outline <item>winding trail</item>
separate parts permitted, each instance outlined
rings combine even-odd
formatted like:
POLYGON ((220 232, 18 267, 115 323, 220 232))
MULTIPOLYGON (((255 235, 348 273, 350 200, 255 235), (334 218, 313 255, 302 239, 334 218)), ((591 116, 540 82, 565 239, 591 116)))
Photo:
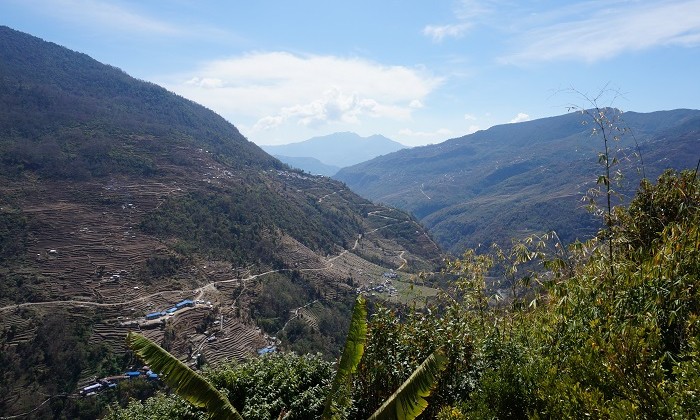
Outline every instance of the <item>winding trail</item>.
POLYGON ((323 196, 318 199, 318 203, 320 203, 326 198, 330 196, 338 194, 338 193, 343 191, 344 190, 339 190, 332 193, 327 194, 323 196))
POLYGON ((402 264, 396 269, 399 270, 400 270, 409 262, 402 256, 407 252, 402 250, 398 255, 398 258, 402 260, 402 264))
POLYGON ((288 324, 293 320, 300 317, 300 313, 299 312, 300 310, 308 307, 318 302, 319 300, 317 299, 315 300, 310 302, 304 305, 299 307, 289 311, 295 314, 293 315, 295 316, 290 317, 280 330, 276 331, 276 336, 280 334, 280 332, 284 331, 288 324))
MULTIPOLYGON (((13 304, 0 307, 0 313, 21 308, 31 307, 54 306, 66 305, 116 308, 150 300, 164 293, 173 293, 182 292, 182 289, 174 290, 162 290, 157 292, 120 302, 103 303, 90 301, 77 300, 73 299, 36 302, 26 302, 18 304, 13 304)), ((284 272, 290 272, 296 269, 287 268, 283 269, 271 270, 253 275, 243 278, 234 278, 210 282, 193 290, 196 295, 196 299, 201 299, 207 289, 210 290, 220 284, 224 284, 236 282, 242 282, 243 287, 238 295, 233 302, 234 306, 247 288, 247 283, 254 279, 275 273, 284 272)), ((326 260, 326 266, 319 268, 304 268, 295 270, 302 272, 321 271, 331 269, 335 260, 341 257, 350 251, 356 249, 363 236, 362 232, 357 237, 353 246, 350 250, 345 249, 337 255, 326 260)), ((372 230, 366 233, 373 233, 379 230, 398 224, 412 222, 409 220, 403 220, 379 214, 383 210, 378 210, 367 213, 373 216, 395 221, 397 223, 391 223, 381 227, 372 230)), ((403 268, 406 265, 407 261, 403 256, 406 251, 401 251, 399 257, 403 262, 399 269, 403 268)), ((322 197, 319 200, 336 193, 336 192, 322 197)))
POLYGON ((424 185, 425 184, 421 184, 420 191, 428 200, 431 200, 431 197, 427 195, 423 189, 424 185))

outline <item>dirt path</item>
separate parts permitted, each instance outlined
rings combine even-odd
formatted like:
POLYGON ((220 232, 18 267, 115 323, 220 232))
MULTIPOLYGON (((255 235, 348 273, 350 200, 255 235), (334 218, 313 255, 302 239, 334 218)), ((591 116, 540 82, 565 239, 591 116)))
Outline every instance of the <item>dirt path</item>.
POLYGON ((397 270, 401 270, 408 262, 403 256, 405 253, 405 251, 401 251, 398 256, 398 258, 402 260, 402 264, 397 268, 397 270))
MULTIPOLYGON (((58 305, 73 305, 78 306, 83 305, 97 307, 107 307, 116 308, 150 300, 158 296, 163 293, 172 293, 183 292, 182 288, 175 290, 162 290, 151 294, 120 302, 105 303, 77 300, 61 300, 37 302, 28 302, 8 305, 0 308, 0 313, 15 309, 30 307, 36 307, 58 305)), ((293 271, 293 269, 278 269, 256 274, 243 278, 235 278, 224 280, 213 281, 193 290, 197 300, 201 299, 206 291, 212 291, 219 284, 223 284, 235 282, 242 282, 243 287, 240 293, 234 300, 234 306, 242 294, 246 291, 248 282, 257 278, 271 274, 288 271, 293 271)), ((326 260, 326 266, 321 268, 307 268, 297 269, 301 272, 321 271, 331 269, 334 261, 351 251, 345 248, 341 253, 326 260)), ((372 233, 385 228, 401 223, 410 223, 410 221, 403 220, 379 214, 382 210, 377 210, 367 214, 373 216, 395 221, 398 223, 391 223, 373 230, 367 233, 372 233)), ((363 235, 359 233, 351 250, 353 250, 356 249, 363 235)), ((403 262, 399 269, 403 268, 408 261, 402 257, 405 251, 401 251, 399 257, 403 262)), ((337 191, 321 198, 320 200, 326 197, 337 193, 337 191)))
POLYGON ((431 200, 431 197, 427 195, 423 189, 424 184, 421 184, 420 191, 428 200, 431 200))
POLYGON ((315 300, 310 302, 304 305, 294 309, 290 310, 290 312, 294 313, 294 316, 293 316, 285 323, 281 329, 277 331, 276 336, 280 334, 280 332, 284 331, 288 324, 293 320, 299 317, 300 315, 299 311, 302 309, 306 308, 318 302, 318 299, 315 300))
POLYGON ((335 195, 344 190, 340 190, 333 192, 334 193, 327 194, 323 196, 318 199, 318 203, 320 203, 326 198, 330 196, 335 195))

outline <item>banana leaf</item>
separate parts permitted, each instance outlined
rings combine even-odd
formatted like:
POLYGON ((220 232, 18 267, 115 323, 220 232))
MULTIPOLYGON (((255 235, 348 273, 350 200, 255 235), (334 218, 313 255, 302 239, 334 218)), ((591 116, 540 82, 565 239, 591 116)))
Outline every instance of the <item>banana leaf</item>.
POLYGON ((441 349, 438 349, 425 359, 425 360, 399 388, 382 405, 368 420, 392 420, 396 419, 403 420, 408 420, 413 419, 420 415, 428 405, 426 399, 435 387, 441 371, 445 369, 447 360, 441 349))
POLYGON ((150 366, 153 371, 159 373, 161 379, 180 396, 195 406, 206 410, 213 420, 243 420, 241 416, 230 403, 227 397, 220 392, 202 377, 158 345, 149 339, 138 333, 129 332, 126 339, 128 347, 150 366))
POLYGON ((346 339, 344 348, 331 389, 327 397, 322 419, 340 419, 343 409, 348 408, 351 402, 349 396, 349 389, 351 385, 351 376, 356 371, 364 352, 365 343, 367 338, 367 318, 366 303, 364 299, 360 294, 357 299, 354 306, 351 321, 346 339))

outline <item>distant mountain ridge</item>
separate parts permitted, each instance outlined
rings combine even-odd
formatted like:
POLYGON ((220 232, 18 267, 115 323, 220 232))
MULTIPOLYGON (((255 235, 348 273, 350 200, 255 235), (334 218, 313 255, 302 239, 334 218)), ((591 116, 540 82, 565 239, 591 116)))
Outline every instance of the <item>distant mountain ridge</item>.
MULTIPOLYGON (((601 169, 597 161, 597 154, 603 147, 600 137, 591 135, 591 124, 581 124, 589 118, 579 113, 569 114, 514 124, 502 125, 434 145, 403 150, 340 170, 334 177, 369 199, 390 204, 412 213, 424 223, 442 246, 459 255, 466 247, 474 247, 494 241, 506 244, 510 239, 548 230, 556 230, 565 242, 588 237, 594 233, 600 222, 585 211, 580 198, 593 186, 601 169)), ((621 115, 621 127, 629 130, 620 142, 611 142, 611 150, 621 149, 617 157, 628 156, 619 167, 625 176, 624 185, 616 189, 628 194, 633 192, 639 180, 640 160, 632 158, 639 144, 647 177, 654 179, 666 167, 680 169, 695 168, 700 157, 700 110, 681 109, 648 113, 627 112, 621 115)))
MULTIPOLYGON (((303 161, 284 160, 290 158, 315 158, 323 164, 340 168, 353 165, 370 159, 406 148, 406 146, 380 135, 375 135, 367 137, 362 137, 355 133, 349 132, 341 132, 317 137, 300 142, 283 145, 260 146, 262 149, 274 156, 280 156, 282 161, 291 165, 297 164, 302 165, 303 161)), ((295 166, 301 169, 308 170, 301 166, 295 166)))
POLYGON ((279 155, 272 155, 276 158, 294 168, 300 169, 308 173, 318 175, 331 176, 337 173, 342 168, 338 166, 328 165, 313 157, 294 157, 279 155))

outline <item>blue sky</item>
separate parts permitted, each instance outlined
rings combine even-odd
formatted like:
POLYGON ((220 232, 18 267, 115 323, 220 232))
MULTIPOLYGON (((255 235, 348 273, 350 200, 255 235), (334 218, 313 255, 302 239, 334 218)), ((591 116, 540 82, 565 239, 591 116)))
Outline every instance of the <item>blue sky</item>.
POLYGON ((353 131, 365 136, 379 133, 409 146, 436 143, 495 125, 563 114, 569 105, 587 105, 571 88, 592 97, 606 86, 618 92, 612 104, 623 110, 644 112, 680 108, 700 108, 700 0, 674 1, 549 1, 467 0, 457 1, 329 0, 267 1, 144 0, 140 1, 65 0, 1 0, 0 23, 87 54, 104 63, 121 68, 132 76, 153 82, 213 109, 237 126, 246 137, 259 144, 286 144, 338 131, 353 131))

